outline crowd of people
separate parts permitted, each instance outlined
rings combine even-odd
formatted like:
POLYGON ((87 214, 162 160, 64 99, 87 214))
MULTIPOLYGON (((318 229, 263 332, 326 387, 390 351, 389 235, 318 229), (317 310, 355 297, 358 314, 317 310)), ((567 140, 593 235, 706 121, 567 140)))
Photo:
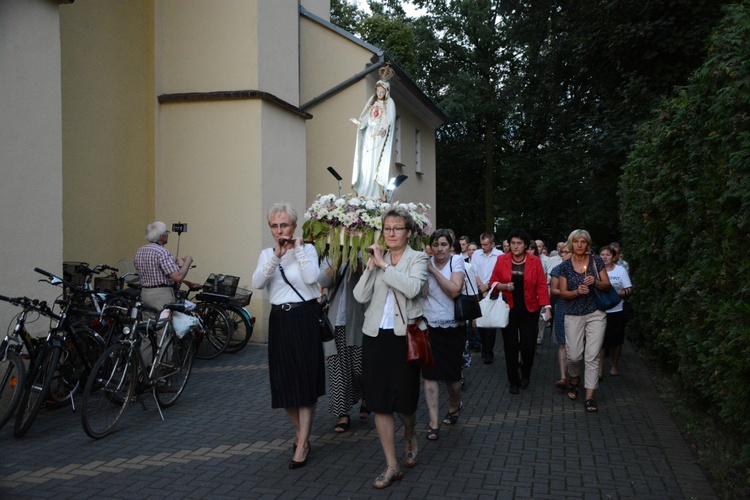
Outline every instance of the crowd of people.
POLYGON ((493 233, 481 233, 479 246, 466 236, 456 237, 451 229, 438 229, 431 234, 425 251, 416 251, 408 245, 416 224, 406 209, 392 208, 381 218, 385 248, 376 243, 368 248, 369 258, 360 258, 356 269, 317 255, 314 247, 295 236, 297 213, 288 203, 276 204, 268 213, 268 223, 276 245, 262 251, 252 280, 255 288, 266 288, 271 305, 268 345, 272 408, 284 408, 296 431, 289 468, 305 467, 311 450, 309 438, 319 396, 324 395, 326 372, 329 380, 329 412, 335 416, 334 433, 348 432, 353 408, 359 403, 359 419, 368 419, 372 413, 387 467, 373 482, 374 488, 383 489, 404 477, 401 467, 415 467, 419 453, 417 410, 422 386, 428 417, 425 438, 431 441, 439 439, 441 425, 456 425, 463 410, 463 371, 470 363, 469 349, 478 351, 487 366, 494 362, 497 328, 476 328, 474 321, 457 321, 453 302, 461 294, 506 301, 510 309, 508 324, 501 331, 509 393, 517 395, 530 384, 536 351, 548 328, 556 344, 560 378, 551 382, 572 400, 577 400, 582 383, 585 412, 597 412, 595 392, 604 375, 605 357, 610 356, 610 376, 619 376, 618 364, 627 318, 622 301, 634 291, 618 244, 612 242, 595 253, 589 232, 577 228, 550 253, 542 240, 533 240, 526 230, 513 230, 498 249, 493 233), (407 327, 424 318, 430 335, 434 368, 407 362, 407 327), (616 290, 620 303, 602 311, 596 294, 616 290), (396 414, 403 427, 403 452, 401 462, 396 451, 396 414), (321 328, 325 315, 334 327, 333 341, 322 338, 321 328), (440 388, 444 383, 448 397, 441 419, 440 388))

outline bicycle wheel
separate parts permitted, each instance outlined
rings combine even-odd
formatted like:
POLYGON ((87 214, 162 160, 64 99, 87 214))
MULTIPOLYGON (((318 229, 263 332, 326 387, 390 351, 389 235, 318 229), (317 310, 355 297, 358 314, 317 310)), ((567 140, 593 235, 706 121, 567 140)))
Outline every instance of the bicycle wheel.
POLYGON ((50 384, 49 399, 57 403, 65 403, 83 387, 90 373, 90 369, 102 353, 104 349, 104 341, 97 333, 86 327, 72 330, 67 336, 68 340, 60 358, 57 369, 50 384))
POLYGON ((243 308, 237 306, 227 305, 225 312, 228 316, 232 330, 232 334, 228 344, 225 350, 226 353, 236 353, 243 349, 248 343, 253 332, 253 325, 249 313, 243 308))
POLYGON ((62 350, 59 346, 51 346, 46 342, 40 349, 36 362, 27 375, 26 385, 19 405, 14 427, 14 437, 22 437, 28 431, 46 399, 53 376, 57 367, 62 350))
POLYGON ((81 420, 82 426, 87 435, 94 439, 99 439, 111 433, 117 423, 121 418, 131 401, 136 383, 136 376, 137 372, 135 359, 131 353, 130 346, 123 344, 117 344, 108 348, 97 361, 94 365, 86 383, 83 394, 81 408, 81 420))
POLYGON ((5 358, 0 363, 0 429, 4 426, 12 416, 16 409, 22 396, 26 378, 26 371, 22 360, 15 352, 8 350, 5 358))
POLYGON ((195 311, 200 318, 203 325, 202 331, 196 339, 197 345, 195 351, 195 356, 200 359, 212 359, 224 352, 227 346, 232 330, 230 322, 223 310, 214 304, 199 304, 195 311))
POLYGON ((157 376, 156 383, 153 387, 155 397, 160 407, 168 407, 174 404, 184 390, 191 372, 194 355, 194 342, 190 334, 181 339, 172 334, 163 346, 156 372, 157 376))

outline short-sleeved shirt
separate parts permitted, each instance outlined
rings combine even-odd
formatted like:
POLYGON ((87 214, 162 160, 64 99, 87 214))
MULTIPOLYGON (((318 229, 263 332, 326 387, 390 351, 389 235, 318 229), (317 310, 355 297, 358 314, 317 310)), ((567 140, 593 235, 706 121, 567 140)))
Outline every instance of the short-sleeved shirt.
MULTIPOLYGON (((454 299, 445 293, 432 273, 428 273, 427 281, 428 287, 427 297, 423 297, 422 302, 424 314, 430 326, 441 328, 453 327, 457 326, 455 319, 455 312, 454 299)), ((450 280, 451 273, 459 273, 463 274, 465 269, 463 259, 457 255, 452 255, 450 261, 439 271, 445 278, 450 280)), ((434 257, 430 257, 431 260, 434 266, 434 257)))
MULTIPOLYGON (((607 271, 612 287, 618 292, 630 287, 631 289, 632 285, 628 272, 625 267, 616 265, 612 271, 607 271)), ((621 299, 618 304, 605 312, 609 313, 619 312, 623 310, 623 302, 621 299)))
MULTIPOLYGON (((589 314, 598 310, 593 288, 589 294, 580 295, 571 300, 566 300, 566 315, 579 316, 589 314)), ((576 272, 571 258, 559 265, 559 276, 567 278, 567 291, 573 291, 583 284, 584 274, 576 272)), ((601 270, 604 269, 604 264, 602 259, 598 256, 593 256, 595 266, 589 265, 586 274, 597 277, 596 270, 591 267, 601 270)))
POLYGON ((134 264, 139 275, 142 287, 153 287, 161 285, 172 285, 173 281, 168 276, 180 270, 173 255, 163 246, 156 243, 149 243, 138 250, 135 255, 134 264))

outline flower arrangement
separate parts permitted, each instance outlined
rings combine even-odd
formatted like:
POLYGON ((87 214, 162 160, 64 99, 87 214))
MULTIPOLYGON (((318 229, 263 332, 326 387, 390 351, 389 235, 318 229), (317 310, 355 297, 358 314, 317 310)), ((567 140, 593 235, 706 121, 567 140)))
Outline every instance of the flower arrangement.
POLYGON ((376 242, 382 245, 382 215, 392 207, 399 206, 408 211, 414 220, 416 228, 409 241, 409 245, 415 249, 422 250, 429 235, 432 231, 431 222, 427 213, 431 206, 422 203, 416 204, 412 203, 388 202, 352 196, 338 197, 332 194, 318 196, 304 214, 303 238, 313 243, 319 255, 328 255, 333 263, 338 262, 342 256, 349 261, 351 270, 356 268, 358 255, 366 263, 369 255, 363 250, 376 242))

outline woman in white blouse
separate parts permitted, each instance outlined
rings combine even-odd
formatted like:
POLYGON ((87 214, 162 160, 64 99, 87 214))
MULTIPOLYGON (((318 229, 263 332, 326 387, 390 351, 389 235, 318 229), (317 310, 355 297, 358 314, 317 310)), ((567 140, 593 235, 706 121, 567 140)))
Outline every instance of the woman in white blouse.
POLYGON ((260 289, 266 288, 272 306, 269 321, 268 353, 272 408, 284 408, 295 427, 295 439, 290 470, 305 466, 310 449, 309 439, 318 397, 325 395, 325 370, 318 318, 323 314, 318 300, 320 293, 317 283, 319 273, 318 256, 313 246, 294 236, 297 222, 297 213, 288 203, 278 203, 268 213, 268 223, 277 246, 262 250, 253 278, 253 286, 260 289))

